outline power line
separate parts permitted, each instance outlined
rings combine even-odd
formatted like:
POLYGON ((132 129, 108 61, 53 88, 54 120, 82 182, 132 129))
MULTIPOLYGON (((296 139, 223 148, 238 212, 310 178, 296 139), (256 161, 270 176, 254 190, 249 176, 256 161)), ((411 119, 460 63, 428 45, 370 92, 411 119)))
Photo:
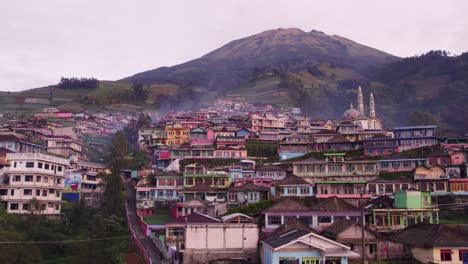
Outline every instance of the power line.
MULTIPOLYGON (((113 240, 127 238, 132 237, 130 236, 122 236, 118 237, 113 237, 101 238, 91 239, 71 240, 66 240, 46 241, 0 241, 0 244, 38 244, 57 243, 68 243, 81 242, 96 241, 113 240)), ((139 238, 145 238, 143 237, 136 237, 139 238)))

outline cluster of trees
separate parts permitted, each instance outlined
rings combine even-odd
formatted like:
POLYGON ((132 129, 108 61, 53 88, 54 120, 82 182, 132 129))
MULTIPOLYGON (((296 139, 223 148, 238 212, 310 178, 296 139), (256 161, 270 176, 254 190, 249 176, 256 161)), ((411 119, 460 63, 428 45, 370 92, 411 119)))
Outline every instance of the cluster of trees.
MULTIPOLYGON (((111 173, 98 175, 107 185, 102 197, 102 205, 98 208, 90 208, 86 206, 83 200, 77 203, 64 203, 62 207, 63 218, 55 220, 49 219, 32 209, 30 214, 21 216, 6 213, 5 209, 0 205, 0 241, 16 242, 11 244, 1 244, 0 249, 1 263, 39 263, 43 261, 55 262, 60 260, 69 263, 126 263, 124 254, 135 251, 134 245, 129 244, 129 233, 126 221, 124 202, 125 197, 124 184, 120 175, 122 170, 133 167, 140 168, 146 166, 145 160, 146 156, 136 152, 132 153, 132 149, 128 144, 128 140, 123 132, 119 131, 113 138, 107 155, 105 159, 111 169, 111 173), (50 241, 45 243, 31 243, 27 241, 50 241), (57 241, 69 241, 65 243, 57 241)), ((31 200, 31 208, 39 207, 37 200, 31 200)))
POLYGON ((91 77, 92 78, 79 78, 73 77, 69 78, 61 77, 59 84, 58 82, 58 87, 62 89, 94 89, 98 87, 99 86, 99 82, 100 81, 95 78, 91 77))

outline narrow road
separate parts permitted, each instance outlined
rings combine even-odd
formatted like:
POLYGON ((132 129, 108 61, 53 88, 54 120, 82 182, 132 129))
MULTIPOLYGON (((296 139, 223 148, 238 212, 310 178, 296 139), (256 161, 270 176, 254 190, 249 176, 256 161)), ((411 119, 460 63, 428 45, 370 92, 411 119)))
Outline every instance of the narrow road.
POLYGON ((136 193, 134 188, 131 184, 131 182, 126 182, 127 200, 128 201, 127 206, 127 212, 129 220, 129 224, 131 225, 133 229, 137 239, 145 250, 148 257, 153 264, 160 263, 166 263, 166 261, 160 259, 160 253, 149 237, 142 233, 136 212, 136 193))

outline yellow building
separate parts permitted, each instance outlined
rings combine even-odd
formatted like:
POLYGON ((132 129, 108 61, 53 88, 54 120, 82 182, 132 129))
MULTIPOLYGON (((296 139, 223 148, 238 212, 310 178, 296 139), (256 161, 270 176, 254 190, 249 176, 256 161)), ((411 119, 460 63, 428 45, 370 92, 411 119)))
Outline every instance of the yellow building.
POLYGON ((174 124, 176 125, 166 125, 165 127, 166 137, 166 144, 169 145, 177 145, 189 142, 190 140, 190 128, 183 127, 179 124, 174 124))

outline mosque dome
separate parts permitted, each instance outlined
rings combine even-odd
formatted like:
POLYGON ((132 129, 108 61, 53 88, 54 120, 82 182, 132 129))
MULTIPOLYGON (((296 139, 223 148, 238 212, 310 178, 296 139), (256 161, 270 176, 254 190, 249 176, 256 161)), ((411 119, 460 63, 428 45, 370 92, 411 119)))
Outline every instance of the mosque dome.
POLYGON ((363 116, 361 114, 357 109, 354 109, 352 104, 351 103, 350 109, 346 110, 343 115, 344 119, 347 120, 358 118, 363 116))

